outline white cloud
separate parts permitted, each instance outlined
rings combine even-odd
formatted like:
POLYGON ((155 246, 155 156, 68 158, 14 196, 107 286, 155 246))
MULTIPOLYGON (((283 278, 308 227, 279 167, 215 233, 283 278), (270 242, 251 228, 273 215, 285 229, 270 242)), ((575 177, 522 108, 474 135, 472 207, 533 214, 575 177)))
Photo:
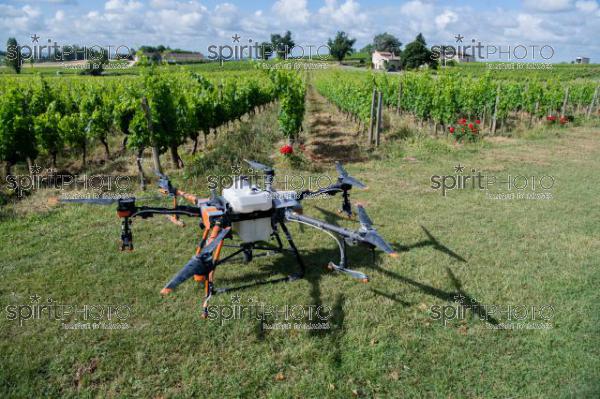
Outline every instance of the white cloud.
POLYGON ((41 15, 41 11, 39 9, 32 7, 28 5, 25 5, 22 9, 25 15, 29 18, 36 18, 40 16, 41 15))
POLYGON ((548 43, 551 41, 562 41, 562 37, 558 36, 551 30, 544 27, 544 20, 542 17, 529 14, 518 14, 517 19, 518 24, 517 27, 505 29, 506 35, 519 40, 518 44, 525 43, 543 42, 548 43))
POLYGON ((239 15, 238 8, 234 5, 230 3, 224 3, 222 4, 218 4, 215 8, 211 18, 211 22, 215 27, 225 29, 233 29, 237 28, 237 22, 239 19, 239 15))
POLYGON ((177 4, 177 1, 173 0, 151 0, 150 2, 150 6, 154 8, 162 9, 165 8, 176 8, 177 4))
MULTIPOLYGON (((419 0, 413 0, 402 5, 399 10, 402 17, 401 19, 405 27, 407 26, 411 32, 416 32, 412 37, 421 32, 426 34, 434 31, 435 25, 431 23, 432 15, 435 15, 435 9, 434 4, 419 0)), ((398 20, 397 15, 396 18, 398 20)))
MULTIPOLYGON (((38 31, 44 26, 43 15, 39 8, 26 5, 20 8, 10 5, 0 4, 0 31, 7 35, 16 36, 20 34, 28 39, 32 32, 38 31)), ((6 42, 7 37, 3 37, 1 41, 6 42)))
POLYGON ((458 16, 455 12, 448 10, 444 10, 441 14, 437 15, 435 19, 435 23, 438 29, 443 30, 450 24, 454 23, 458 21, 458 16))
POLYGON ((91 1, 86 7, 65 7, 50 2, 71 3, 75 0, 40 0, 43 4, 34 6, 31 0, 22 0, 21 6, 0 1, 0 43, 5 43, 8 36, 15 36, 19 42, 29 43, 32 33, 63 43, 117 45, 124 44, 135 47, 145 44, 161 44, 205 52, 210 44, 231 44, 231 36, 237 33, 245 40, 268 41, 272 33, 283 33, 287 28, 292 31, 294 41, 299 45, 322 45, 340 29, 357 40, 356 47, 360 48, 372 40, 374 35, 386 31, 396 36, 404 43, 411 42, 419 31, 425 35, 428 45, 455 43, 454 35, 460 33, 465 36, 465 43, 470 43, 472 38, 489 45, 550 44, 557 50, 553 61, 568 61, 579 55, 590 56, 593 61, 600 61, 600 45, 597 39, 600 35, 600 7, 597 0, 526 0, 517 8, 495 8, 479 3, 468 6, 447 7, 433 0, 388 1, 388 5, 374 5, 365 0, 319 0, 318 4, 304 0, 273 0, 270 7, 237 6, 239 0, 225 0, 209 9, 199 0, 105 0, 93 6, 91 1))
POLYGON ((325 6, 319 9, 319 16, 326 20, 324 22, 331 24, 334 23, 340 28, 345 27, 356 27, 357 25, 366 23, 367 17, 365 13, 360 8, 360 4, 353 0, 347 0, 338 7, 337 0, 325 0, 325 6))
POLYGON ((310 13, 307 7, 307 0, 279 0, 274 3, 272 10, 278 17, 282 19, 281 25, 285 25, 287 23, 295 25, 303 25, 307 23, 310 17, 310 13))
POLYGON ((120 13, 129 12, 141 9, 143 6, 141 2, 133 0, 128 1, 118 0, 110 0, 105 3, 105 9, 108 11, 118 12, 120 13))
POLYGON ((595 0, 591 0, 587 1, 577 1, 575 4, 577 9, 583 12, 590 13, 595 11, 599 9, 598 4, 595 0))

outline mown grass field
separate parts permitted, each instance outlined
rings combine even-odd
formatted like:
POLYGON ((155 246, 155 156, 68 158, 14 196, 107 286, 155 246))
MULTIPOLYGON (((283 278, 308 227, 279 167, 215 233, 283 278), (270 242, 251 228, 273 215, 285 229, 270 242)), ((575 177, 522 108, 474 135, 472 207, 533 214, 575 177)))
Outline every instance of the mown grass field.
MULTIPOLYGON (((419 138, 387 144, 366 161, 347 165, 348 171, 368 184, 370 190, 353 192, 353 200, 363 202, 379 229, 400 253, 398 260, 355 247, 350 251, 352 266, 370 275, 371 283, 363 284, 324 269, 329 260, 338 261, 335 245, 326 235, 293 225, 292 232, 309 269, 305 280, 239 290, 242 303, 261 302, 271 306, 318 305, 331 307, 330 330, 262 330, 260 321, 247 318, 222 322, 200 319, 200 289, 188 281, 172 297, 160 298, 159 289, 191 257, 197 236, 192 222, 182 229, 161 217, 133 223, 135 252, 118 253, 119 222, 112 207, 61 206, 16 217, 6 213, 0 222, 0 268, 3 281, 0 294, 3 314, 0 318, 0 397, 321 397, 594 398, 600 394, 600 342, 599 338, 600 226, 598 171, 600 167, 599 128, 578 127, 570 129, 544 130, 529 137, 487 141, 476 146, 454 146, 447 141, 419 138), (554 176, 550 200, 491 200, 480 190, 452 190, 446 197, 431 188, 431 175, 454 175, 457 163, 493 176, 554 176), (78 307, 86 305, 129 305, 128 329, 66 330, 60 320, 8 320, 7 305, 32 305, 31 295, 78 307), (432 305, 458 306, 465 298, 483 305, 539 307, 552 304, 551 329, 496 330, 476 316, 444 323, 433 318, 432 305)), ((222 266, 217 275, 217 287, 244 284, 260 279, 285 276, 295 269, 295 261, 288 255, 222 266)), ((340 200, 306 202, 306 214, 349 226, 353 225, 334 216, 340 200)), ((212 306, 232 305, 233 295, 214 296, 212 306)), ((18 205, 21 212, 26 205, 45 207, 36 195, 18 205)), ((187 189, 186 180, 175 174, 175 182, 187 189)), ((506 315, 493 314, 495 322, 507 322, 506 315)), ((322 170, 334 178, 333 166, 322 170)))

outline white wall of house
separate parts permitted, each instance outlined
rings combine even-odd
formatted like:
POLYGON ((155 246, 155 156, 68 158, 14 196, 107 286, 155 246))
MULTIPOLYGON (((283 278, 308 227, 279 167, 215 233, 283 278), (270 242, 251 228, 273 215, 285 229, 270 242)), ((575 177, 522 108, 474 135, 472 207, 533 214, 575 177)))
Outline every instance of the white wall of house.
POLYGON ((400 67, 400 57, 390 53, 374 51, 372 55, 372 60, 373 68, 382 70, 387 68, 394 67, 397 69, 400 67))

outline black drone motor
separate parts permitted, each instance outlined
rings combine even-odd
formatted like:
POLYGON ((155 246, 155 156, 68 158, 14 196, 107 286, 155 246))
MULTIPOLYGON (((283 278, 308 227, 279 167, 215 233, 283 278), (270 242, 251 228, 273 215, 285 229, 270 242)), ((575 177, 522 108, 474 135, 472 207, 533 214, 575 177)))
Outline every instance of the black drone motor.
POLYGON ((117 215, 121 218, 123 218, 121 229, 121 251, 126 250, 132 251, 133 249, 132 233, 130 228, 131 222, 130 218, 136 210, 135 199, 131 198, 126 199, 118 200, 117 211, 117 215))

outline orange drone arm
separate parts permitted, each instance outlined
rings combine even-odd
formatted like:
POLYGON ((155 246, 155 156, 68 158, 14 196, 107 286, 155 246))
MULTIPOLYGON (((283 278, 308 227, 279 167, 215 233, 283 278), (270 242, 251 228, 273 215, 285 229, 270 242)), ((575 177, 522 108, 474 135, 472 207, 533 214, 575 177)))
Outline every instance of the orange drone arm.
POLYGON ((199 200, 206 200, 208 199, 201 198, 195 195, 187 193, 181 190, 177 189, 176 194, 178 196, 180 196, 192 204, 195 205, 197 204, 199 200))

